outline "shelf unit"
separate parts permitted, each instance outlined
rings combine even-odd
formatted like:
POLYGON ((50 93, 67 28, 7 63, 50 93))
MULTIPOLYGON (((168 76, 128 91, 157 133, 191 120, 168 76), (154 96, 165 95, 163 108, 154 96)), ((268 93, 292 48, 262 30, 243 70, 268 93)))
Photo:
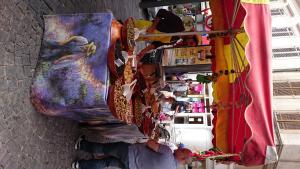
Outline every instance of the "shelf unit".
POLYGON ((191 100, 196 99, 202 102, 204 102, 204 112, 200 112, 194 113, 196 112, 188 113, 177 113, 174 120, 174 124, 179 126, 180 125, 185 125, 183 126, 192 125, 194 126, 197 125, 204 127, 211 127, 212 125, 212 114, 210 111, 209 105, 211 105, 213 101, 212 98, 212 88, 211 84, 203 84, 204 86, 203 92, 197 95, 187 95, 187 97, 191 99, 191 100))

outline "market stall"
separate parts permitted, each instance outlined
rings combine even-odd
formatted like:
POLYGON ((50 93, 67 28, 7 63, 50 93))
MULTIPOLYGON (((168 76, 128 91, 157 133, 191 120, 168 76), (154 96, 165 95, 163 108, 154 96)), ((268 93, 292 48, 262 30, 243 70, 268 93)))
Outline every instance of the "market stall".
MULTIPOLYGON (((141 133, 149 137, 156 138, 161 137, 169 139, 169 134, 161 122, 165 120, 186 120, 186 118, 175 119, 180 106, 184 108, 186 113, 204 113, 211 120, 213 115, 213 143, 214 149, 194 156, 196 160, 202 160, 209 157, 222 156, 221 161, 232 161, 248 166, 267 164, 276 160, 276 152, 274 142, 271 102, 270 35, 270 16, 267 2, 250 0, 236 1, 225 1, 210 0, 210 9, 200 10, 200 14, 206 15, 207 10, 211 10, 211 17, 203 18, 202 23, 206 24, 202 31, 192 28, 185 32, 158 33, 150 34, 144 30, 136 30, 137 25, 133 17, 126 20, 123 25, 114 20, 111 13, 71 15, 60 15, 46 16, 44 37, 39 60, 31 89, 31 100, 38 112, 52 116, 66 117, 77 121, 82 124, 96 128, 102 125, 119 128, 124 125, 136 125, 141 133), (173 41, 171 36, 178 36, 175 43, 168 47, 151 45, 162 51, 161 58, 153 59, 153 63, 137 63, 135 44, 137 39, 159 38, 169 36, 169 42, 173 41), (200 73, 193 79, 180 79, 178 84, 166 81, 164 73, 172 72, 175 67, 178 79, 183 70, 181 66, 185 66, 190 72, 193 67, 200 68, 212 64, 211 73, 200 73), (204 96, 202 100, 197 98, 187 105, 180 105, 177 99, 178 94, 182 96, 204 96), (202 94, 206 92, 205 86, 209 83, 213 83, 213 103, 202 94), (192 46, 179 44, 193 35, 197 38, 196 43, 192 46), (208 18, 212 23, 208 25, 208 18), (184 93, 183 89, 191 93, 184 93), (176 94, 177 96, 167 96, 176 94)), ((197 116, 191 123, 200 124, 203 120, 197 116)))

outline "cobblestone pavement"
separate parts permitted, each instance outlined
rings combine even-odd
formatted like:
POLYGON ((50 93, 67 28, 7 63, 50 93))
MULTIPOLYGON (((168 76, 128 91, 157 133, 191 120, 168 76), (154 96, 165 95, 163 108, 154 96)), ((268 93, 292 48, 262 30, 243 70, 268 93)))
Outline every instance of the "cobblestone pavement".
POLYGON ((31 104, 29 98, 29 89, 36 64, 43 30, 43 22, 42 15, 46 14, 69 13, 77 13, 100 12, 106 9, 112 10, 116 17, 123 20, 130 16, 141 17, 140 11, 138 7, 139 0, 39 0, 0 0, 0 95, 0 169, 63 169, 70 168, 71 161, 75 158, 76 154, 73 148, 74 141, 82 131, 78 128, 76 123, 68 120, 57 118, 52 118, 36 113, 31 104))

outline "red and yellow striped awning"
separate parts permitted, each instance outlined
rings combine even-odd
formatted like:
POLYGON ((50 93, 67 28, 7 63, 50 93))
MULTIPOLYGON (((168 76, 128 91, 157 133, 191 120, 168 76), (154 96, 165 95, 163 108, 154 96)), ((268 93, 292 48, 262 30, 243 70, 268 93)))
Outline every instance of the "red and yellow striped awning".
POLYGON ((216 37, 211 41, 212 49, 214 56, 212 68, 213 72, 219 76, 213 86, 214 90, 214 101, 217 106, 217 116, 214 122, 214 137, 213 144, 225 152, 230 153, 241 153, 241 159, 234 159, 243 165, 260 165, 270 162, 266 159, 276 159, 276 153, 274 149, 273 123, 271 101, 272 88, 271 73, 271 19, 268 1, 264 0, 227 0, 210 0, 210 5, 212 12, 214 30, 228 30, 228 33, 216 37))

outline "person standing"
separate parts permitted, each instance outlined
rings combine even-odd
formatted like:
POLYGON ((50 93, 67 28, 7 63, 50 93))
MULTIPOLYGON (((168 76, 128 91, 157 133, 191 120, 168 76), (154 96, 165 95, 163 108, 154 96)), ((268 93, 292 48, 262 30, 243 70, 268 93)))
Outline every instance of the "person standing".
POLYGON ((87 152, 94 153, 100 153, 105 155, 106 157, 99 159, 83 160, 75 161, 72 165, 72 169, 101 169, 107 167, 117 167, 123 169, 177 169, 178 164, 187 164, 192 162, 192 152, 188 149, 183 148, 177 149, 173 152, 168 146, 160 144, 156 141, 151 139, 144 143, 139 143, 131 144, 122 142, 103 144, 102 143, 90 142, 85 139, 85 137, 80 137, 75 145, 75 149, 79 150, 83 150, 87 152))
MULTIPOLYGON (((165 9, 160 9, 157 13, 153 21, 149 21, 140 19, 134 20, 135 27, 140 31, 144 30, 145 32, 149 34, 172 33, 181 32, 186 31, 182 19, 178 16, 170 11, 169 11, 165 9)), ((183 37, 179 36, 154 36, 140 37, 136 40, 139 41, 144 41, 151 42, 150 44, 139 52, 137 56, 137 60, 139 61, 143 58, 146 53, 154 49, 156 49, 162 46, 176 46, 176 43, 178 46, 185 45, 191 46, 195 46, 198 44, 198 40, 195 36, 191 35, 193 36, 187 36, 183 37), (179 43, 180 39, 184 41, 179 43)))

